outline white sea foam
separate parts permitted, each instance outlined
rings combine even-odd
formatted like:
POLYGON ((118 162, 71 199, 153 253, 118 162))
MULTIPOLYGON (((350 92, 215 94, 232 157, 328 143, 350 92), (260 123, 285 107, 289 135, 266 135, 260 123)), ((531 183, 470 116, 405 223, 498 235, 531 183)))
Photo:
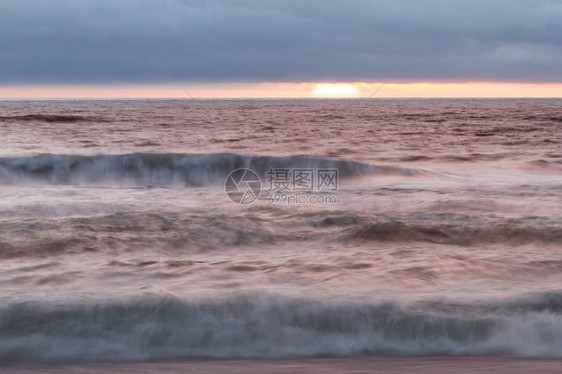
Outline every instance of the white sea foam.
POLYGON ((187 302, 176 299, 146 299, 119 303, 70 305, 50 305, 30 303, 3 308, 0 312, 0 362, 31 362, 42 363, 68 361, 81 362, 104 360, 138 360, 180 357, 294 357, 367 355, 473 355, 562 356, 562 293, 549 293, 530 298, 477 305, 434 303, 430 306, 414 305, 407 312, 391 304, 376 304, 317 302, 296 299, 265 297, 242 297, 220 301, 187 302))

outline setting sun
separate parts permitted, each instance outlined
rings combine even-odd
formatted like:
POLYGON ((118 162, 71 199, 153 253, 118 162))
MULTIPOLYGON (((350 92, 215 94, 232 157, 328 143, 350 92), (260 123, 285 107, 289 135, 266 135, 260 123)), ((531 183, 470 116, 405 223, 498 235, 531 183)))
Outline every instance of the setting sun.
POLYGON ((313 91, 313 95, 320 97, 354 97, 359 96, 360 93, 357 87, 352 84, 346 83, 323 83, 316 85, 313 91))

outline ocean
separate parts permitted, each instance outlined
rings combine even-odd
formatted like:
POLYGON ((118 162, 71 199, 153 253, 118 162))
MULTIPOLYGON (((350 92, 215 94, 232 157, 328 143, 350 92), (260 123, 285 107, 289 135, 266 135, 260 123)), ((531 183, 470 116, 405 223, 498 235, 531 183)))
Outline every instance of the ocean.
POLYGON ((264 359, 287 360, 320 358, 452 356, 562 357, 562 99, 444 99, 286 100, 1 100, 0 107, 0 365, 41 365, 232 359, 264 359))

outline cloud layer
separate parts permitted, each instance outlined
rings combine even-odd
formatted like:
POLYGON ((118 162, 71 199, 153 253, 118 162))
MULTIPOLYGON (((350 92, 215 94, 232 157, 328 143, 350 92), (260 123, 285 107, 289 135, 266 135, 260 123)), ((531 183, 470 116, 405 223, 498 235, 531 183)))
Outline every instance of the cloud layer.
POLYGON ((217 82, 382 81, 408 63, 392 80, 405 82, 426 81, 456 81, 562 82, 562 2, 554 0, 470 1, 428 0, 378 1, 294 0, 196 1, 165 0, 161 1, 129 0, 111 1, 26 0, 0 2, 0 84, 137 83, 156 83, 170 80, 149 57, 154 55, 179 80, 191 82, 217 82))

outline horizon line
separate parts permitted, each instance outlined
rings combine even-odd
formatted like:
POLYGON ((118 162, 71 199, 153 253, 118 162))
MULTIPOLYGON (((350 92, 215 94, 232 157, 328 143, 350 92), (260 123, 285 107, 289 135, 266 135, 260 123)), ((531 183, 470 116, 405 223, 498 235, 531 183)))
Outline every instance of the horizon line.
POLYGON ((418 100, 435 100, 439 99, 446 100, 459 100, 463 99, 470 100, 512 100, 543 99, 547 100, 554 99, 562 99, 562 96, 468 96, 433 96, 405 96, 403 97, 305 97, 211 97, 193 97, 195 98, 181 97, 47 97, 49 98, 33 97, 5 98, 0 97, 0 101, 59 101, 66 100, 70 101, 119 100, 136 100, 140 101, 147 100, 183 100, 189 102, 199 101, 232 100, 306 100, 312 101, 323 100, 329 101, 330 100, 337 101, 346 100, 350 101, 387 100, 401 100, 405 99, 418 100))
POLYGON ((88 84, 0 85, 0 99, 156 99, 188 99, 192 100, 215 99, 320 99, 324 98, 345 99, 390 98, 537 98, 562 98, 562 83, 475 82, 422 82, 400 83, 372 82, 269 82, 249 83, 229 82, 225 83, 185 84, 185 88, 172 83, 162 84, 88 84))

